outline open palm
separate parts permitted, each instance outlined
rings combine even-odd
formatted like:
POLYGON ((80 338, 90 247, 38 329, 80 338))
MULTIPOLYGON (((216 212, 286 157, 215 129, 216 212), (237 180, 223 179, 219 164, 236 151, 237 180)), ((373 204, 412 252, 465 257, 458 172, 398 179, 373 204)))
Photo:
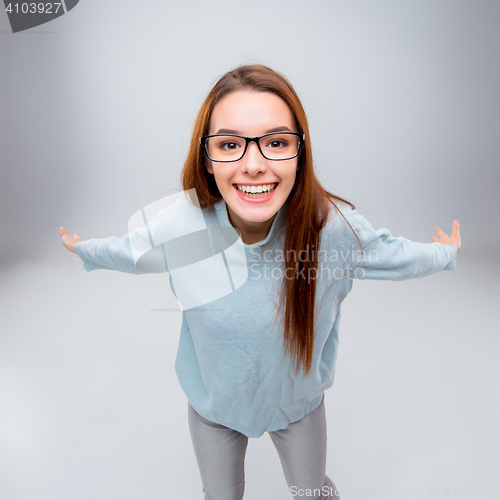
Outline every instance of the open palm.
POLYGON ((60 227, 60 234, 62 241, 63 245, 70 251, 73 253, 76 253, 74 246, 76 243, 83 240, 79 234, 75 232, 74 238, 69 235, 64 227, 60 227))
POLYGON ((459 224, 458 220, 454 220, 452 227, 452 233, 450 237, 439 227, 435 228, 437 233, 439 237, 431 236, 431 240, 434 242, 438 242, 444 244, 451 244, 457 248, 458 252, 460 251, 461 243, 459 229, 459 224))

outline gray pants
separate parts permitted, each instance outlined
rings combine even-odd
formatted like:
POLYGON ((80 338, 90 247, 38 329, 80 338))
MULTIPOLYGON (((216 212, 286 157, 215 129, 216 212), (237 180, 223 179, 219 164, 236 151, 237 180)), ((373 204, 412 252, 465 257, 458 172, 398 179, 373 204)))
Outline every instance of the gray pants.
MULTIPOLYGON (((325 472, 326 462, 326 424, 324 398, 317 408, 297 422, 289 424, 285 429, 271 432, 269 434, 278 452, 284 474, 291 496, 298 499, 317 500, 340 499, 334 484, 325 472)), ((244 461, 248 440, 244 434, 206 419, 200 415, 188 404, 189 425, 194 449, 199 468, 206 500, 242 500, 244 491, 244 461)))

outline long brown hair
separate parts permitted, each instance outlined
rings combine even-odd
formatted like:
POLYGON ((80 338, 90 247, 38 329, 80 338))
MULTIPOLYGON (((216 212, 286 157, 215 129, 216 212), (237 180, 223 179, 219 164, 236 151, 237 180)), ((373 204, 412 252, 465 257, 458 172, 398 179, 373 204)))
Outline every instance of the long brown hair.
POLYGON ((352 203, 325 190, 316 178, 313 167, 312 150, 306 114, 294 88, 286 77, 264 65, 254 64, 240 66, 228 72, 219 79, 206 98, 196 118, 188 153, 181 175, 181 183, 184 191, 195 188, 201 208, 211 207, 222 198, 213 175, 207 172, 204 154, 198 138, 208 134, 209 122, 214 107, 222 98, 232 92, 243 90, 274 93, 285 101, 293 113, 299 132, 305 134, 298 161, 298 170, 294 186, 287 201, 284 253, 286 270, 292 269, 295 279, 287 278, 289 272, 285 273, 281 289, 279 311, 283 318, 284 328, 283 335, 285 355, 290 355, 296 373, 302 368, 304 377, 309 374, 312 362, 314 341, 316 282, 303 277, 315 276, 318 264, 318 251, 314 252, 311 259, 299 259, 300 251, 304 249, 319 249, 319 241, 320 233, 327 220, 329 211, 329 202, 341 213, 334 201, 346 203, 352 209, 356 208, 352 203))

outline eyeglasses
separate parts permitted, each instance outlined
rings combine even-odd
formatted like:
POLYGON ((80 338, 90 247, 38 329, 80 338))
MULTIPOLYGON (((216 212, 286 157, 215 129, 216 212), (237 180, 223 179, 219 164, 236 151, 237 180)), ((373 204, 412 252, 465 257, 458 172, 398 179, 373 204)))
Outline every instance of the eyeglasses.
POLYGON ((278 161, 292 159, 296 157, 299 153, 302 143, 305 139, 305 134, 289 132, 281 132, 277 133, 270 133, 257 137, 252 138, 231 134, 219 134, 200 137, 200 144, 202 145, 207 156, 210 160, 218 162, 232 162, 239 161, 245 154, 248 148, 249 142, 255 142, 260 152, 265 159, 278 161))

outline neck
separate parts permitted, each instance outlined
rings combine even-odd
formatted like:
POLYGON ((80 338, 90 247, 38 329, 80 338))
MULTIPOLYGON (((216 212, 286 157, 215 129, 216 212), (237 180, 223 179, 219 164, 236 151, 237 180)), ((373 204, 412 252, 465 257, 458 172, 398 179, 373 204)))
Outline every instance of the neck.
POLYGON ((226 204, 229 221, 233 227, 240 231, 242 239, 245 244, 253 244, 263 240, 267 237, 268 234, 273 222, 277 215, 277 213, 267 221, 261 222, 252 222, 246 221, 240 217, 226 204))

